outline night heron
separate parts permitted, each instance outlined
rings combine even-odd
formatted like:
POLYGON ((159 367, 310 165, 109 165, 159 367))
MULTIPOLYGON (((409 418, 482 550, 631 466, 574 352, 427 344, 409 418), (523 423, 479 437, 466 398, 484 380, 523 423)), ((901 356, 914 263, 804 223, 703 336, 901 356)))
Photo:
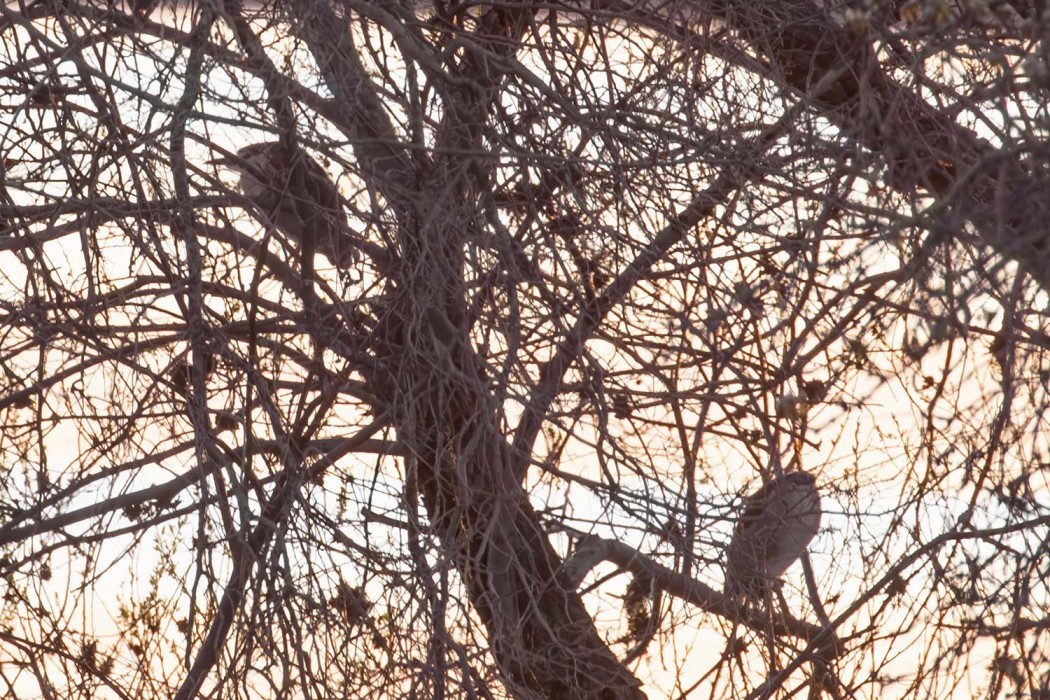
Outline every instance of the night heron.
POLYGON ((344 269, 358 259, 357 247, 348 227, 341 196, 326 172, 317 162, 300 149, 291 154, 280 142, 261 142, 242 147, 234 156, 215 159, 211 162, 228 168, 240 174, 239 186, 243 194, 268 216, 273 225, 298 246, 302 246, 307 235, 313 234, 314 251, 323 255, 337 268, 344 269))
POLYGON ((821 519, 821 502, 814 475, 801 471, 793 471, 774 479, 746 498, 727 551, 725 589, 727 594, 740 597, 760 595, 775 588, 779 577, 804 554, 809 543, 818 532, 821 519))

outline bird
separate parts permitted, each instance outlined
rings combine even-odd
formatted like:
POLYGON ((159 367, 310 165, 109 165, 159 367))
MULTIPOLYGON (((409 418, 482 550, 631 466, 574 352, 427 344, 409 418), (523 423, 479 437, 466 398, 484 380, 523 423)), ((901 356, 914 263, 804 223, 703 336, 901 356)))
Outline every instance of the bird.
POLYGON ((358 260, 358 251, 343 209, 343 200, 335 185, 321 166, 301 149, 290 150, 279 141, 252 143, 239 149, 235 155, 214 159, 210 161, 240 174, 239 187, 241 192, 266 214, 275 227, 300 246, 301 253, 309 253, 307 243, 312 240, 313 250, 324 255, 336 268, 344 269, 358 260))
POLYGON ((819 530, 822 512, 820 496, 814 475, 803 471, 791 471, 770 481, 757 491, 746 497, 726 553, 725 592, 738 600, 767 593, 779 586, 779 577, 806 552, 807 547, 819 530))

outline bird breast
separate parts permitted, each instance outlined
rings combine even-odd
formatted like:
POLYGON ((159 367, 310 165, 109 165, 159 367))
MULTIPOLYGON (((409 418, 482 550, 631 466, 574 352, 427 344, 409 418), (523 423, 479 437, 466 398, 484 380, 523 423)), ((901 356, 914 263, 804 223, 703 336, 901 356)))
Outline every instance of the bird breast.
POLYGON ((821 519, 820 497, 814 489, 794 488, 784 498, 784 514, 771 527, 765 571, 765 577, 778 578, 796 561, 804 554, 809 544, 818 532, 821 519))
POLYGON ((265 208, 272 208, 278 205, 276 198, 277 193, 272 186, 266 186, 250 173, 245 171, 241 173, 239 184, 242 193, 248 198, 254 202, 265 208))

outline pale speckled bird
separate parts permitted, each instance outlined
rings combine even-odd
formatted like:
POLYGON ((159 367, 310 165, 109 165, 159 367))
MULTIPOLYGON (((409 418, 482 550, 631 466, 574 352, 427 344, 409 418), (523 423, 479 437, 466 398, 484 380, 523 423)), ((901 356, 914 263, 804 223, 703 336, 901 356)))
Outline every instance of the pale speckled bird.
POLYGON ((805 472, 794 471, 772 480, 744 500, 743 508, 727 550, 726 563, 725 591, 729 595, 743 597, 760 594, 773 588, 781 575, 804 554, 808 545, 818 532, 821 519, 821 502, 814 475, 805 472))
POLYGON ((350 232, 339 192, 325 171, 316 161, 300 149, 293 157, 280 142, 259 142, 239 149, 235 157, 218 158, 211 162, 228 168, 240 174, 239 186, 244 195, 254 202, 270 219, 276 228, 298 245, 302 244, 305 234, 313 231, 315 252, 323 254, 336 268, 344 269, 358 259, 358 251, 350 232), (302 167, 296 169, 294 158, 298 158, 302 167))

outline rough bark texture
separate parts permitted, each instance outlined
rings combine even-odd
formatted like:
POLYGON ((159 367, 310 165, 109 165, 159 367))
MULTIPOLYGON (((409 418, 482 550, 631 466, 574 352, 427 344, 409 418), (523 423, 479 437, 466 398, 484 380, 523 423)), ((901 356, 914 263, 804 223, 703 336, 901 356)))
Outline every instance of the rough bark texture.
MULTIPOLYGON (((394 426, 417 471, 418 488, 430 520, 454 558, 473 605, 488 630, 491 647, 510 690, 518 697, 601 699, 644 697, 638 681, 615 657, 599 635, 581 599, 562 571, 562 564, 508 459, 509 451, 492 404, 482 364, 470 345, 463 289, 463 257, 474 214, 470 202, 492 165, 468 154, 479 152, 486 116, 499 92, 499 70, 481 52, 468 54, 460 69, 470 83, 455 86, 433 158, 415 152, 411 159, 397 149, 379 103, 355 69, 352 50, 341 38, 338 20, 324 8, 303 3, 299 9, 300 29, 346 109, 343 126, 356 141, 356 153, 375 188, 392 204, 398 221, 399 260, 388 282, 392 311, 371 337, 375 366, 367 371, 375 395, 386 397, 394 426)), ((485 37, 485 47, 494 57, 513 55, 530 13, 496 8, 488 12, 476 36, 485 37)))

